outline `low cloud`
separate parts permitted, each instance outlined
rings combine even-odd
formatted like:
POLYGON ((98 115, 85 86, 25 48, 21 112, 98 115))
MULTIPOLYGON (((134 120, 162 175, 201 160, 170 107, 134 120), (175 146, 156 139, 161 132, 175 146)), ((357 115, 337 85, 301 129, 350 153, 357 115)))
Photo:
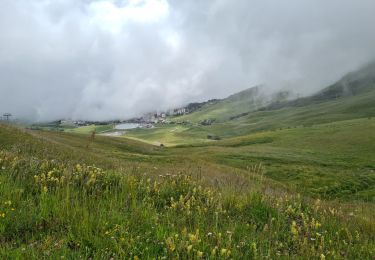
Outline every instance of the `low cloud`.
POLYGON ((331 0, 282 1, 276 0, 240 0, 236 1, 222 0, 207 1, 195 0, 142 0, 120 1, 100 0, 96 1, 82 0, 2 0, 0 12, 0 112, 11 112, 18 118, 39 121, 63 118, 102 120, 136 116, 148 111, 165 109, 181 105, 191 101, 222 97, 251 86, 265 84, 273 89, 288 88, 300 93, 310 93, 334 81, 345 73, 358 67, 375 57, 375 36, 373 32, 375 1, 331 0))

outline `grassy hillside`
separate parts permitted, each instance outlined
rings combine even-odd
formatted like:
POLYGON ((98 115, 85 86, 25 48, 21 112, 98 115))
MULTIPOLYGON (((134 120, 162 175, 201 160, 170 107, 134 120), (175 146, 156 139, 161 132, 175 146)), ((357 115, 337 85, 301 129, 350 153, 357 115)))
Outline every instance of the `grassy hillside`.
MULTIPOLYGON (((249 153, 256 139, 268 136, 252 136, 218 142, 213 146, 168 148, 160 148, 135 141, 118 138, 99 137, 87 147, 87 136, 55 132, 35 131, 27 132, 6 126, 0 126, 0 198, 0 254, 1 258, 112 258, 141 259, 158 258, 213 259, 306 258, 324 259, 328 258, 371 259, 375 254, 374 205, 362 202, 350 203, 340 203, 309 199, 299 195, 264 177, 263 167, 253 162, 248 164, 253 166, 245 170, 224 165, 219 156, 230 158, 227 153, 233 153, 235 148, 244 149, 249 153), (218 164, 208 160, 219 159, 218 164)), ((274 142, 269 142, 276 150, 284 145, 288 146, 295 133, 289 132, 269 136, 274 142)), ((302 140, 289 149, 305 150, 305 142, 310 143, 316 141, 312 136, 312 140, 302 140)), ((325 155, 316 155, 316 161, 324 160, 325 155)), ((362 162, 359 155, 354 163, 361 166, 362 162)), ((360 153, 371 152, 363 148, 360 153)), ((259 142, 259 146, 268 142, 259 142)))
POLYGON ((292 187, 299 192, 316 197, 350 199, 348 200, 358 199, 370 201, 375 201, 375 160, 373 154, 375 150, 375 119, 358 119, 324 124, 307 127, 287 128, 275 131, 265 131, 239 137, 190 145, 181 145, 171 150, 181 153, 191 153, 198 157, 221 164, 243 169, 255 164, 263 164, 265 176, 292 187))
POLYGON ((169 125, 159 125, 152 129, 146 129, 142 128, 136 129, 129 131, 124 137, 149 143, 154 145, 158 145, 162 144, 168 146, 180 144, 189 144, 199 142, 205 142, 210 141, 203 135, 201 136, 195 135, 191 138, 185 138, 183 137, 186 132, 190 132, 191 130, 190 126, 182 125, 176 125, 173 124, 169 125))
POLYGON ((213 104, 206 104, 194 113, 174 118, 178 121, 190 121, 194 124, 176 126, 159 126, 155 129, 130 131, 127 137, 148 142, 154 144, 162 143, 169 146, 205 142, 209 142, 208 135, 223 139, 246 135, 258 132, 303 126, 306 127, 314 125, 359 118, 370 118, 375 117, 375 65, 371 64, 346 76, 336 83, 309 97, 288 101, 268 99, 271 104, 262 107, 267 99, 260 94, 260 88, 252 88, 236 94, 213 104), (215 119, 212 125, 204 126, 196 124, 206 119, 215 119))
POLYGON ((228 120, 232 117, 240 114, 255 110, 263 105, 263 98, 260 92, 260 87, 254 87, 249 89, 248 89, 230 96, 227 98, 213 104, 209 103, 205 105, 198 110, 191 114, 176 117, 175 119, 179 121, 190 121, 194 123, 198 123, 206 119, 213 119, 217 122, 223 122, 228 120))
POLYGON ((161 125, 153 129, 135 130, 131 131, 125 136, 155 144, 162 143, 169 146, 174 145, 198 143, 204 141, 209 141, 206 136, 211 135, 217 136, 223 139, 246 135, 258 132, 296 127, 307 127, 332 122, 348 120, 359 118, 370 118, 375 117, 375 90, 356 96, 339 98, 332 101, 314 104, 298 107, 287 107, 275 110, 259 111, 253 112, 247 115, 223 122, 217 122, 209 126, 193 125, 178 125, 180 126, 161 125))
POLYGON ((208 130, 223 136, 234 136, 266 130, 274 130, 282 128, 301 126, 306 126, 358 118, 368 118, 375 117, 375 90, 364 94, 352 97, 345 97, 337 99, 333 101, 319 103, 298 107, 286 107, 278 110, 260 111, 255 112, 248 115, 225 123, 221 125, 213 125, 208 130))
MULTIPOLYGON (((218 162, 244 168, 248 162, 261 163, 267 168, 265 175, 272 179, 298 187, 297 190, 302 190, 310 195, 328 198, 362 199, 371 201, 375 201, 375 158, 372 154, 375 150, 375 120, 361 119, 325 124, 309 127, 294 128, 255 134, 244 137, 227 140, 224 144, 225 149, 215 148, 223 151, 214 155, 218 162)), ((216 145, 220 145, 219 141, 216 145)))
POLYGON ((76 133, 83 134, 89 134, 93 132, 95 129, 96 133, 100 133, 113 129, 113 125, 109 124, 107 125, 92 125, 84 126, 73 128, 65 129, 66 132, 76 133))
MULTIPOLYGON (((314 95, 285 102, 286 98, 265 98, 261 93, 261 87, 256 87, 240 92, 218 102, 213 105, 207 104, 197 111, 188 115, 177 117, 178 120, 188 120, 194 123, 198 123, 206 119, 215 119, 213 126, 201 127, 190 127, 189 134, 185 131, 182 132, 183 135, 192 135, 201 139, 208 135, 215 135, 223 138, 243 135, 259 131, 304 125, 311 125, 358 118, 375 117, 375 63, 372 63, 354 72, 350 73, 334 84, 325 88, 314 95)), ((158 129, 159 135, 157 136, 162 136, 162 130, 158 129)), ((182 142, 174 141, 175 145, 182 142)), ((177 140, 176 136, 172 139, 177 140)))
POLYGON ((355 71, 347 74, 341 79, 335 83, 323 89, 317 93, 313 95, 306 97, 284 102, 276 102, 268 106, 266 109, 276 109, 284 107, 297 106, 304 106, 324 102, 335 100, 339 98, 346 97, 350 97, 358 95, 362 95, 375 90, 375 61, 355 71))
POLYGON ((112 129, 113 129, 113 124, 99 125, 92 124, 90 125, 84 126, 80 126, 78 127, 72 123, 60 123, 60 121, 56 121, 54 122, 33 124, 27 128, 34 130, 35 130, 58 131, 63 132, 63 131, 71 133, 86 134, 91 134, 95 129, 96 133, 100 133, 108 131, 112 129))

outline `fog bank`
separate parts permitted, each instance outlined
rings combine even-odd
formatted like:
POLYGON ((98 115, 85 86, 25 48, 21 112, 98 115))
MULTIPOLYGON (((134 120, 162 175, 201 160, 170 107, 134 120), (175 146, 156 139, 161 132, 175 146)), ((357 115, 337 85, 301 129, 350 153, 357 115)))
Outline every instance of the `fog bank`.
POLYGON ((214 0, 210 1, 194 0, 93 0, 3 0, 0 4, 0 113, 11 112, 18 118, 39 121, 65 118, 95 120, 103 120, 136 116, 148 111, 169 109, 193 101, 224 97, 230 94, 255 85, 264 84, 273 89, 291 89, 302 94, 310 93, 331 83, 347 72, 355 69, 375 57, 375 36, 373 32, 375 1, 369 0, 307 0, 303 1, 295 0, 214 0))

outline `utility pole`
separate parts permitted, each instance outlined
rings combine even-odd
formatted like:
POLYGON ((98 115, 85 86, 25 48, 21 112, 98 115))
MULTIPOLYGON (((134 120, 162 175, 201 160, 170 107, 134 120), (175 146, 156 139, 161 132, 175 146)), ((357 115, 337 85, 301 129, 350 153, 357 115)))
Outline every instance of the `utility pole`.
POLYGON ((3 116, 6 120, 7 121, 9 121, 9 118, 13 115, 10 113, 4 113, 3 116))
POLYGON ((94 141, 96 133, 96 129, 94 129, 92 133, 91 134, 91 135, 89 139, 89 141, 86 147, 88 149, 91 143, 94 141))

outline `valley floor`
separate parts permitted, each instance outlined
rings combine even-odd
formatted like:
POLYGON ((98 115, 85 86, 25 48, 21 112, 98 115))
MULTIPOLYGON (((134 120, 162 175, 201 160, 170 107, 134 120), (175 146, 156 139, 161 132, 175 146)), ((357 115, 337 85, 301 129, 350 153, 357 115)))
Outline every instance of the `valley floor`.
POLYGON ((240 137, 232 137, 217 141, 208 141, 205 137, 210 128, 157 128, 146 131, 135 130, 125 138, 98 136, 92 141, 84 134, 17 129, 10 126, 0 126, 0 183, 0 228, 1 258, 59 258, 63 256, 70 258, 131 258, 135 259, 164 258, 248 259, 269 257, 274 259, 281 257, 323 259, 327 258, 372 259, 375 255, 375 157, 375 119, 363 118, 308 126, 285 127, 281 129, 254 132, 240 137), (148 144, 154 142, 168 144, 164 147, 148 144), (142 142, 133 139, 147 140, 142 142))
POLYGON ((178 131, 171 132, 172 127, 161 127, 150 130, 136 130, 123 137, 139 140, 145 140, 149 143, 156 144, 162 143, 171 146, 168 150, 173 155, 229 166, 235 169, 245 169, 262 163, 265 176, 294 188, 299 192, 326 198, 340 198, 348 200, 356 200, 375 201, 375 119, 364 118, 307 126, 286 127, 271 131, 263 131, 238 137, 233 137, 218 141, 207 140, 200 142, 210 131, 209 127, 205 128, 206 133, 197 133, 195 127, 187 128, 179 127, 178 131))

